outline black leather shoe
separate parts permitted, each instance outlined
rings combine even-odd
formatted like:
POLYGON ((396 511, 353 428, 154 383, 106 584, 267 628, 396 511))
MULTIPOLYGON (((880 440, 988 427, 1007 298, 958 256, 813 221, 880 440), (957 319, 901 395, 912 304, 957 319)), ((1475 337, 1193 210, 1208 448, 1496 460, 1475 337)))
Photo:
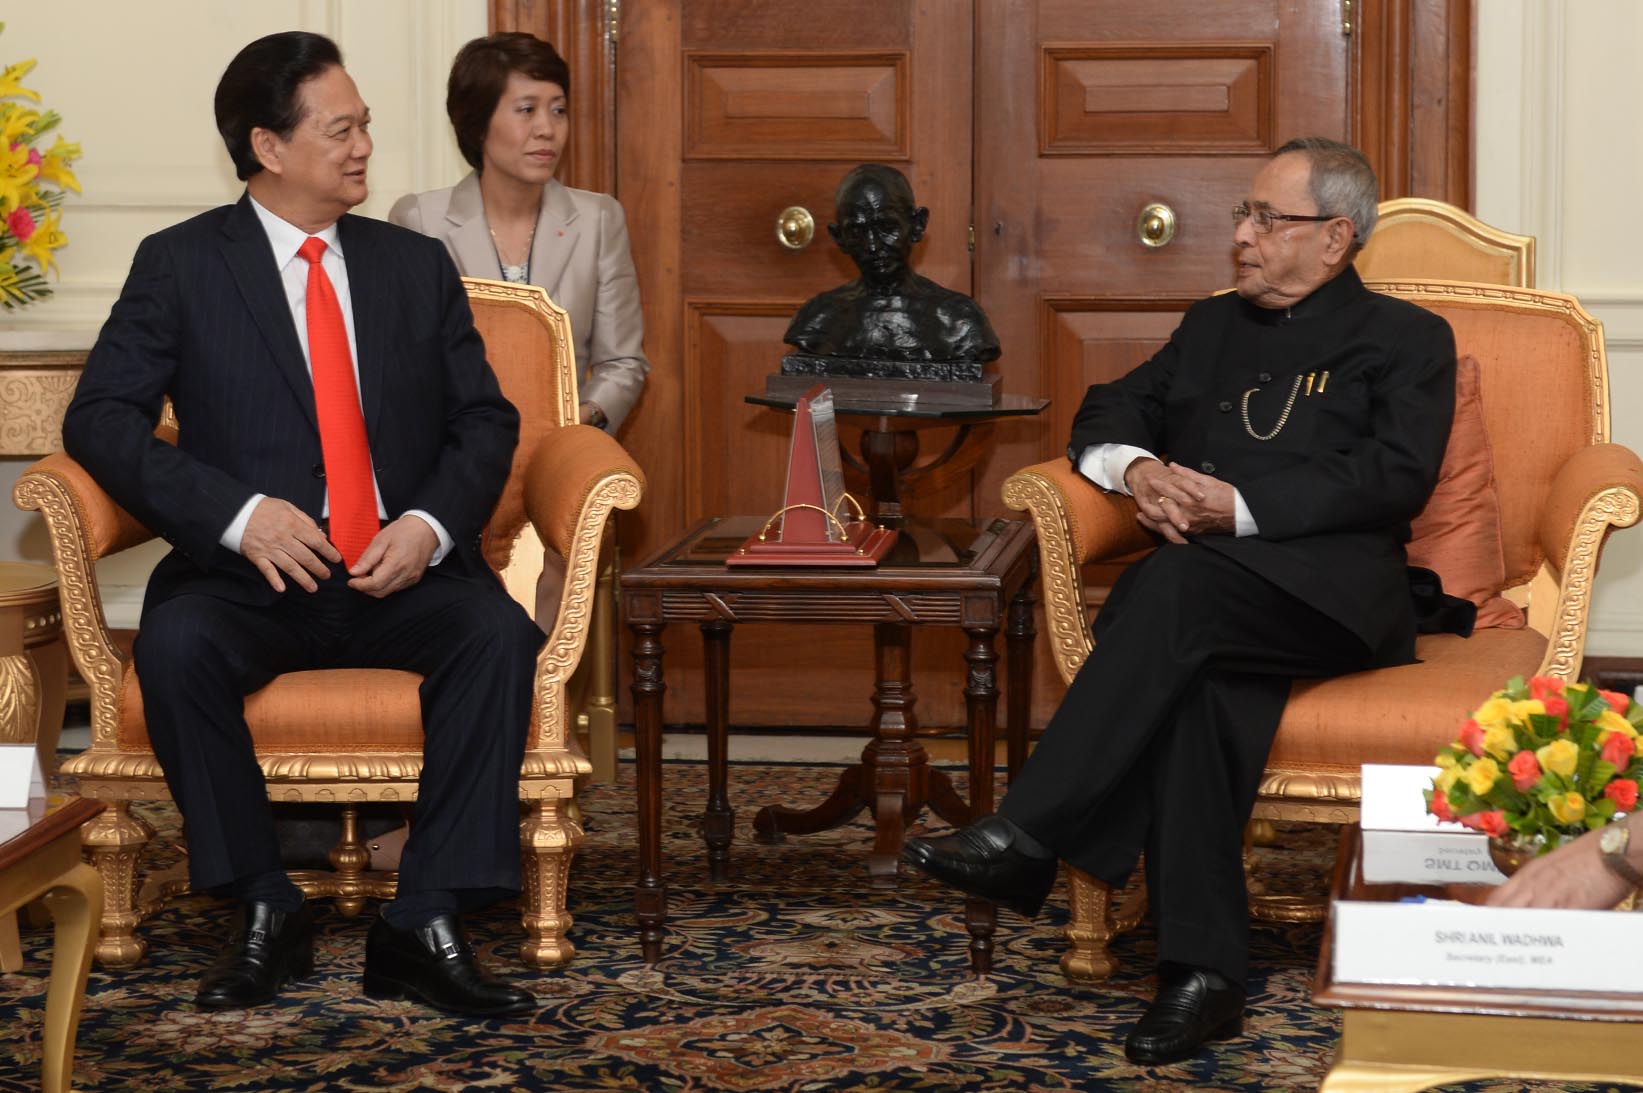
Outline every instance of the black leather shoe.
POLYGON ((1206 1042, 1234 1037, 1242 1032, 1245 995, 1243 989, 1210 970, 1182 965, 1166 965, 1159 970, 1160 985, 1156 997, 1126 1038, 1125 1054, 1133 1062, 1144 1065, 1163 1065, 1196 1056, 1206 1042))
POLYGON ((307 902, 293 912, 277 910, 264 901, 242 904, 230 939, 202 978, 194 1003, 206 1009, 240 1009, 265 1004, 273 1000, 286 979, 302 978, 312 973, 314 916, 307 902))
POLYGON ((901 858, 934 878, 971 895, 984 898, 1031 918, 1037 914, 1054 884, 1058 865, 1054 855, 1031 855, 1020 849, 1022 831, 1004 817, 995 815, 977 821, 951 835, 933 839, 907 839, 901 858))
POLYGON ((526 1013, 536 1008, 536 999, 527 991, 504 982, 480 967, 455 915, 444 914, 413 930, 400 930, 378 915, 368 934, 363 985, 365 995, 380 999, 416 998, 441 1011, 474 1016, 499 1016, 526 1013))

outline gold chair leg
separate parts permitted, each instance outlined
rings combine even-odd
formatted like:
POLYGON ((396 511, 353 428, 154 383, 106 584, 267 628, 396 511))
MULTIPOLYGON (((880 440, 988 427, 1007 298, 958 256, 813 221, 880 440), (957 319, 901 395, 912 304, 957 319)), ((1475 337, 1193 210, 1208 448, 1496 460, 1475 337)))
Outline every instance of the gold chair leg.
POLYGON ((134 932, 142 919, 138 909, 137 869, 143 850, 154 835, 153 829, 139 817, 132 815, 128 801, 111 801, 105 811, 82 827, 82 843, 101 879, 104 898, 100 937, 94 955, 101 966, 110 968, 129 967, 138 964, 146 953, 147 944, 134 932))
POLYGON ((344 917, 356 917, 365 906, 365 893, 360 880, 370 860, 370 852, 359 835, 358 806, 344 805, 341 810, 341 830, 338 843, 328 852, 328 858, 336 872, 335 883, 339 894, 335 904, 344 917))
POLYGON ((587 650, 570 684, 570 709, 576 712, 578 727, 586 732, 587 754, 592 764, 591 782, 604 783, 616 781, 618 760, 617 679, 620 553, 616 545, 613 513, 612 524, 604 539, 590 625, 587 650))
POLYGON ((1145 888, 1138 887, 1126 897, 1114 892, 1109 886, 1086 873, 1069 865, 1065 868, 1069 881, 1070 916, 1065 931, 1068 947, 1060 962, 1062 972, 1069 979, 1076 981, 1093 981, 1106 979, 1117 967, 1108 951, 1109 942, 1117 933, 1133 927, 1145 913, 1145 888))
POLYGON ((567 963, 574 955, 575 949, 566 936, 573 922, 566 906, 571 861, 583 835, 582 829, 568 817, 565 801, 557 797, 534 801, 521 828, 523 887, 521 898, 522 920, 526 935, 520 956, 527 966, 546 967, 567 963))

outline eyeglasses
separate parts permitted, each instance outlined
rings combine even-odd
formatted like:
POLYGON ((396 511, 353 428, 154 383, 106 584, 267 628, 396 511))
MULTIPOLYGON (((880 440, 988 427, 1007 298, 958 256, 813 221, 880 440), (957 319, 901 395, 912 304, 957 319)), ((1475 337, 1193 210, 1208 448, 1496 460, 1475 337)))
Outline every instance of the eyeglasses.
POLYGON ((1276 221, 1300 222, 1324 222, 1338 218, 1337 215, 1302 215, 1277 213, 1263 206, 1252 208, 1246 204, 1238 204, 1230 210, 1235 227, 1248 218, 1256 232, 1264 234, 1271 232, 1276 221))

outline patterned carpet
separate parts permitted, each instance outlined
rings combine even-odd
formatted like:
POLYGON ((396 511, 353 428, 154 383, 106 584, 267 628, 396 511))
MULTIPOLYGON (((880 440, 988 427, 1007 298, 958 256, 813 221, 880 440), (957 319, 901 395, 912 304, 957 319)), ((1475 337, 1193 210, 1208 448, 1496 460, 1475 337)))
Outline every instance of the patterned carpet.
MULTIPOLYGON (((211 1014, 187 1003, 228 917, 225 906, 199 896, 181 899, 143 927, 151 952, 142 967, 120 972, 93 971, 77 1054, 77 1090, 357 1091, 478 1090, 782 1093, 1066 1093, 1089 1090, 1311 1090, 1327 1069, 1339 1028, 1336 1015, 1309 1004, 1319 928, 1256 926, 1248 1033, 1194 1062, 1149 1071, 1124 1060, 1121 1039, 1151 994, 1152 937, 1145 926, 1117 943, 1120 973, 1100 986, 1072 986, 1057 971, 1065 891, 1034 926, 1002 913, 994 975, 981 982, 969 977, 961 902, 918 877, 889 892, 867 887, 865 824, 765 847, 751 841, 751 818, 761 804, 817 802, 831 787, 837 768, 737 765, 730 785, 739 818, 731 882, 711 885, 693 823, 705 797, 705 769, 677 762, 666 770, 671 932, 663 962, 649 968, 640 961, 630 904, 636 865, 631 766, 617 785, 595 787, 584 799, 588 838, 572 875, 577 958, 568 968, 529 979, 542 1004, 530 1020, 469 1023, 407 1003, 370 1001, 358 991, 368 914, 349 920, 323 909, 317 972, 259 1011, 211 1014)), ((25 971, 0 976, 0 1093, 36 1090, 50 930, 24 929, 25 971)), ((1332 844, 1327 832, 1283 831, 1288 866, 1269 870, 1275 886, 1319 884, 1332 844)), ((473 941, 493 966, 520 977, 515 913, 503 906, 471 919, 473 941)), ((162 806, 146 813, 166 840, 178 836, 175 815, 162 806)), ((1554 1087, 1483 1081, 1453 1088, 1492 1093, 1554 1087)))

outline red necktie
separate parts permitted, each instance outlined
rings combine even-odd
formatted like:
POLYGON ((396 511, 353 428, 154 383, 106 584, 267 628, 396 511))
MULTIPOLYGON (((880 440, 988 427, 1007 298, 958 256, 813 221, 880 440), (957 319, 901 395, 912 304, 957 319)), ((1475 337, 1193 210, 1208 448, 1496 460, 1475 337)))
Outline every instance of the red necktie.
POLYGON ((329 538, 351 568, 379 530, 369 447, 342 312, 333 285, 320 263, 328 244, 316 237, 308 237, 297 253, 309 263, 306 294, 306 318, 311 369, 329 500, 329 538))

